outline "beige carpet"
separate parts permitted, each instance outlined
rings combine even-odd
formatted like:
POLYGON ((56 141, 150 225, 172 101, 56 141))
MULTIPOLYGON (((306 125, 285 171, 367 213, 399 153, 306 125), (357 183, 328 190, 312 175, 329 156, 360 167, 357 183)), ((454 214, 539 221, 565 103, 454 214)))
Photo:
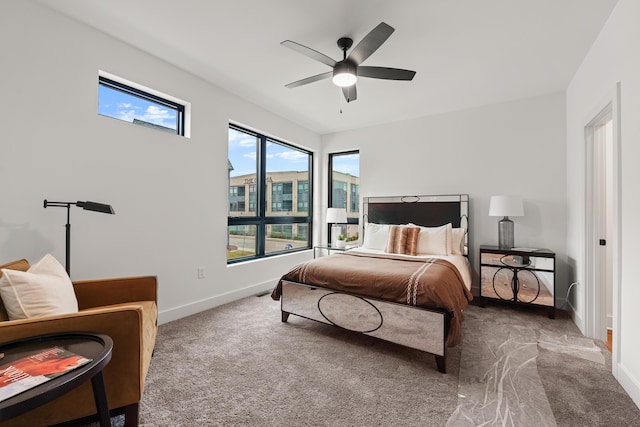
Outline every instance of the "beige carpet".
MULTIPOLYGON (((477 355, 483 353, 486 364, 495 352, 486 342, 502 339, 499 334, 557 341, 551 344, 533 344, 535 350, 526 362, 528 374, 536 377, 544 402, 543 415, 559 426, 640 425, 640 412, 611 375, 609 354, 602 344, 595 350, 604 355, 604 363, 586 359, 557 350, 566 347, 562 342, 580 338, 578 329, 561 311, 555 320, 548 319, 543 312, 528 312, 500 306, 468 307, 463 331, 464 343, 448 351, 448 374, 440 374, 431 355, 294 316, 286 323, 280 323, 279 304, 264 296, 246 298, 196 315, 160 326, 155 354, 151 365, 141 406, 140 425, 146 426, 401 426, 488 425, 519 425, 512 422, 490 423, 486 420, 455 418, 461 414, 473 414, 468 401, 458 397, 472 388, 470 384, 481 382, 483 393, 490 389, 488 377, 478 376, 477 355)), ((519 388, 530 388, 527 380, 513 386, 517 397, 519 388)))

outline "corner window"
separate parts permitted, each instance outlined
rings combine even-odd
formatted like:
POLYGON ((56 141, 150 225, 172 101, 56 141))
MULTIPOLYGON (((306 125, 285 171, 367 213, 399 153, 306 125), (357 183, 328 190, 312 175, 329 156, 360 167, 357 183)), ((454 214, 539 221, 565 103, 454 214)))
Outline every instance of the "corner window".
POLYGON ((185 106, 181 104, 144 91, 115 80, 99 75, 98 114, 154 129, 183 136, 185 135, 185 106))
MULTIPOLYGON (((341 225, 341 233, 346 235, 348 241, 358 241, 359 235, 359 151, 342 152, 329 154, 329 168, 331 172, 329 178, 329 201, 328 206, 334 208, 344 208, 347 213, 347 223, 341 225)), ((329 241, 332 233, 328 233, 329 241)))
POLYGON ((230 263, 311 248, 311 201, 312 153, 258 133, 230 124, 228 144, 229 190, 228 209, 227 262, 230 263))

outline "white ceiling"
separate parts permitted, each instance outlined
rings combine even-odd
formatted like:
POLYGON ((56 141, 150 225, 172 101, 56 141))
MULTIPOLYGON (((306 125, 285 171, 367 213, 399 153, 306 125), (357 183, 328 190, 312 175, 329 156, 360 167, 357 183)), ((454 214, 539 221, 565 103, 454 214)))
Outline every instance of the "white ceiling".
POLYGON ((39 0, 45 4, 197 75, 233 93, 318 133, 323 134, 544 94, 564 90, 616 4, 615 0, 260 0, 39 0), (395 33, 363 64, 416 70, 417 74, 411 83, 361 78, 357 83, 358 99, 348 105, 337 87, 328 79, 293 89, 284 88, 286 83, 331 70, 327 67, 279 44, 288 38, 338 60, 342 58, 336 42, 341 36, 354 38, 354 47, 370 30, 383 21, 395 28, 395 33))

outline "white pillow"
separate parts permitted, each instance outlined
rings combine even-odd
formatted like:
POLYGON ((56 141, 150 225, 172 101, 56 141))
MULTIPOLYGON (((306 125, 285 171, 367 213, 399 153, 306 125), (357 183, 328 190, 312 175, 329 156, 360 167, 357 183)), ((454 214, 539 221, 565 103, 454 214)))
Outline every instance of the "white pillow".
POLYGON ((389 225, 383 224, 369 223, 365 223, 365 227, 363 244, 363 248, 370 249, 385 251, 388 242, 389 230, 389 225))
POLYGON ((465 249, 464 251, 464 247, 465 241, 464 243, 465 230, 462 228, 452 228, 452 238, 451 255, 464 255, 465 249))
POLYGON ((452 239, 451 236, 452 225, 449 223, 439 227, 422 227, 418 237, 417 255, 450 255, 452 251, 451 246, 452 239))
POLYGON ((78 312, 77 301, 71 281, 63 266, 51 255, 47 254, 26 272, 7 269, 2 269, 3 276, 0 280, 0 294, 10 320, 26 319, 78 312))

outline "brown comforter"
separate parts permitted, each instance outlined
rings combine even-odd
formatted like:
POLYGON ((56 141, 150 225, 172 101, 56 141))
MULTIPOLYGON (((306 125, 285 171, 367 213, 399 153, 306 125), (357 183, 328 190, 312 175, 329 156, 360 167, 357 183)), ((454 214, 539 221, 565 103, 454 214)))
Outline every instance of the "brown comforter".
POLYGON ((424 308, 444 310, 452 316, 447 341, 447 348, 461 343, 461 324, 464 317, 462 311, 473 298, 456 267, 448 261, 434 258, 418 260, 398 259, 388 255, 381 255, 345 252, 329 256, 323 257, 298 265, 283 276, 271 295, 274 300, 279 300, 281 294, 282 280, 308 284, 350 293, 424 308))

